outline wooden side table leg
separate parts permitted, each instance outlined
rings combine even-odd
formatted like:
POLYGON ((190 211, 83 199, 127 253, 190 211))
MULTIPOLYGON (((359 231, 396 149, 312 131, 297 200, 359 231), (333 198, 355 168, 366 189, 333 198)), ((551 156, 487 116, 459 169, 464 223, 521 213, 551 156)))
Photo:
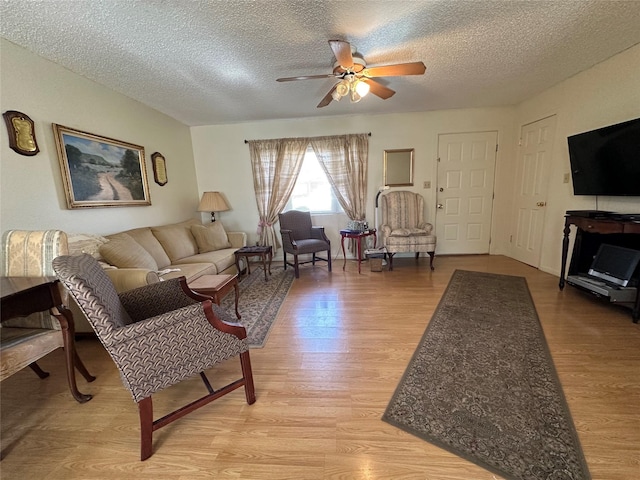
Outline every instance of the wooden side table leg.
POLYGON ((268 265, 269 275, 271 275, 271 266, 273 255, 273 251, 272 247, 269 247, 268 256, 269 256, 269 260, 268 265))
POLYGON ((265 281, 268 281, 267 273, 267 269, 266 262, 267 253, 265 252, 260 255, 262 258, 263 267, 265 279, 265 281))
POLYGON ((236 278, 233 283, 235 296, 235 307, 236 317, 241 320, 241 314, 240 314, 238 309, 239 297, 239 287, 238 283, 237 278, 236 278))
POLYGON ((343 234, 341 237, 341 246, 344 260, 343 265, 343 271, 345 270, 346 264, 346 256, 345 252, 344 243, 345 236, 343 234))
POLYGON ((357 241, 357 246, 358 266, 358 272, 360 275, 361 271, 361 241, 362 237, 360 236, 358 236, 357 241))

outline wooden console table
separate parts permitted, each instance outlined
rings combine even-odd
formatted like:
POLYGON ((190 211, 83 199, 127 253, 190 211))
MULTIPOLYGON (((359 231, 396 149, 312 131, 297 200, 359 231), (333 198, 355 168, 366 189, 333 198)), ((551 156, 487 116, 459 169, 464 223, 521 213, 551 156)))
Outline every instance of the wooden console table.
MULTIPOLYGON (((565 220, 564 233, 562 247, 561 273, 559 283, 560 290, 564 289, 570 230, 571 225, 576 226, 576 236, 568 272, 569 275, 580 273, 586 273, 589 269, 592 261, 600 245, 604 243, 640 250, 640 223, 610 218, 591 218, 567 214, 565 220)), ((637 323, 640 316, 640 284, 632 312, 632 319, 637 323)))

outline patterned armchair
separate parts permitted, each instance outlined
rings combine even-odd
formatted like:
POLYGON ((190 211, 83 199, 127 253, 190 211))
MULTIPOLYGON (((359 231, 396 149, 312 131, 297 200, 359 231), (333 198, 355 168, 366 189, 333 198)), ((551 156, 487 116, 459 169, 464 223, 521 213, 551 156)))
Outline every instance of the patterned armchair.
POLYGON ((254 404, 255 396, 245 328, 235 323, 233 318, 209 299, 190 290, 184 277, 163 281, 118 294, 109 278, 94 258, 87 254, 76 256, 64 256, 56 258, 53 263, 54 270, 74 298, 118 368, 123 383, 138 404, 141 429, 141 461, 152 456, 152 436, 153 432, 194 410, 244 385, 247 403, 254 404), (153 420, 152 394, 198 374, 202 377, 208 394, 157 420, 153 420), (242 378, 214 391, 203 371, 237 355, 241 359, 242 378))
POLYGON ((424 201, 421 195, 408 191, 393 191, 381 197, 381 232, 382 244, 385 248, 389 258, 389 269, 393 270, 393 257, 395 253, 410 252, 415 252, 417 260, 420 253, 427 253, 430 257, 430 268, 434 270, 433 263, 437 238, 433 233, 433 225, 424 221, 424 201))
POLYGON ((324 232, 324 227, 312 225, 310 212, 292 210, 284 213, 279 214, 280 231, 282 239, 283 245, 284 269, 288 265, 293 266, 295 271, 295 277, 299 279, 299 264, 307 263, 311 262, 314 266, 316 260, 328 261, 328 271, 331 272, 331 248, 330 241, 324 232), (303 262, 299 262, 298 255, 311 254, 311 260, 303 262), (326 251, 326 259, 317 256, 316 252, 326 251), (287 253, 293 255, 294 263, 287 262, 287 253))
MULTIPOLYGON (((48 377, 49 373, 42 370, 36 361, 58 348, 64 348, 65 354, 67 377, 71 393, 78 402, 83 403, 91 399, 90 395, 80 394, 76 385, 74 368, 77 368, 88 382, 96 380, 87 370, 75 351, 73 344, 74 326, 72 314, 60 305, 60 309, 34 313, 25 317, 10 318, 2 321, 0 332, 0 381, 5 379, 28 366, 42 379, 48 377)), ((21 277, 54 277, 52 262, 56 256, 69 253, 66 233, 58 230, 34 231, 11 230, 4 233, 2 237, 2 259, 0 274, 13 284, 23 287, 28 286, 21 277)), ((66 293, 61 287, 59 293, 61 303, 65 303, 66 293)))

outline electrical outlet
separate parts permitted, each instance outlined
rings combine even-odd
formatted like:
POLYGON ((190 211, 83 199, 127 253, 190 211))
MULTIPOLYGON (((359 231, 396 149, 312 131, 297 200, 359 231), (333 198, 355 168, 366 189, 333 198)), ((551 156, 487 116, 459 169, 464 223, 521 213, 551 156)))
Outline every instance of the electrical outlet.
POLYGON ((432 188, 431 187, 431 182, 429 181, 424 181, 423 184, 423 188, 426 189, 432 188))
POLYGON ((570 175, 569 173, 565 173, 563 179, 563 183, 569 183, 570 179, 570 175))

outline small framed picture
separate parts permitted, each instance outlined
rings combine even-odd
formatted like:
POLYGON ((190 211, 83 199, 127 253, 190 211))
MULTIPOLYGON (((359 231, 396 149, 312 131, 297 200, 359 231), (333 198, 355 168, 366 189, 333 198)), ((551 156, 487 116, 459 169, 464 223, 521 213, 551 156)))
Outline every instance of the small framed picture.
POLYGON ((154 180, 158 185, 163 186, 168 182, 166 166, 166 161, 163 155, 158 152, 154 152, 151 156, 152 163, 154 175, 154 180))
POLYGON ((144 147, 113 139, 53 124, 54 132, 68 209, 134 206, 151 206, 145 163, 144 147))
POLYGON ((9 139, 9 147, 19 154, 27 156, 35 156, 39 151, 35 135, 34 123, 30 117, 18 111, 8 110, 3 115, 7 128, 9 139))

